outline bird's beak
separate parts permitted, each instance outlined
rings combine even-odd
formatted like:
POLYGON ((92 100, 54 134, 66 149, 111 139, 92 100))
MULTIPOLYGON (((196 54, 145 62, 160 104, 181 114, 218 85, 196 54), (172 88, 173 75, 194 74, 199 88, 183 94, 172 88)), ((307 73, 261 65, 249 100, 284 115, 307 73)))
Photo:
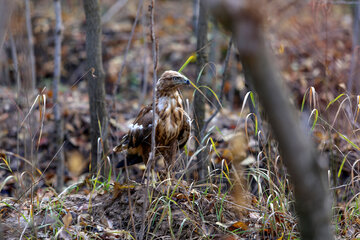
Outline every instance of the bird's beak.
POLYGON ((184 79, 185 83, 183 84, 187 85, 190 85, 190 80, 185 77, 184 79))
POLYGON ((182 76, 182 77, 180 81, 181 84, 184 85, 189 85, 190 84, 190 80, 186 77, 183 75, 182 76))

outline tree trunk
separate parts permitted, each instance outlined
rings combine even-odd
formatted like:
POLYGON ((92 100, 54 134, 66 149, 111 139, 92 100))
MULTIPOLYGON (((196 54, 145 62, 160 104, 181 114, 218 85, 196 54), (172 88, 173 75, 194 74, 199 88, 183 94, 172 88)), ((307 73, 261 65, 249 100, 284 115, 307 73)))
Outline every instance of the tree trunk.
POLYGON ((354 94, 358 93, 360 88, 359 77, 359 51, 358 47, 360 43, 360 0, 357 0, 357 3, 351 7, 353 19, 352 34, 352 55, 348 80, 347 89, 349 93, 350 94, 354 94))
MULTIPOLYGON (((61 52, 62 30, 61 5, 60 0, 54 0, 54 7, 56 19, 55 34, 55 43, 54 66, 53 93, 54 112, 55 124, 55 140, 57 148, 61 148, 63 141, 63 128, 61 116, 61 107, 58 101, 58 85, 60 80, 61 72, 61 52)), ((57 169, 56 176, 56 191, 61 192, 64 186, 64 176, 65 162, 64 153, 63 149, 59 149, 57 158, 56 171, 57 169)))
POLYGON ((86 40, 87 68, 88 70, 93 69, 87 76, 88 83, 89 101, 90 106, 91 128, 91 173, 96 174, 104 162, 103 171, 104 176, 106 176, 110 169, 106 160, 107 144, 107 138, 108 118, 105 106, 105 97, 104 74, 102 62, 101 35, 101 22, 99 0, 83 0, 86 19, 86 40), (99 151, 102 147, 103 153, 103 157, 99 151))
POLYGON ((32 26, 31 21, 31 17, 30 0, 25 0, 25 8, 26 26, 28 39, 29 55, 29 62, 30 66, 31 74, 30 90, 31 94, 34 94, 36 86, 36 73, 35 60, 33 39, 32 26))
POLYGON ((0 10, 0 49, 1 51, 4 42, 8 25, 10 21, 11 16, 14 4, 14 1, 0 0, 0 6, 2 6, 0 10))
POLYGON ((13 67, 14 69, 16 82, 17 90, 17 97, 15 98, 19 99, 20 92, 21 86, 21 82, 18 62, 17 51, 15 41, 13 36, 12 31, 9 31, 9 36, 11 51, 11 55, 13 63, 13 67))
MULTIPOLYGON (((199 14, 197 30, 197 59, 196 63, 197 75, 198 77, 207 61, 207 55, 205 46, 207 43, 208 19, 208 15, 205 1, 201 0, 199 2, 199 14)), ((203 129, 205 117, 205 101, 204 97, 198 92, 196 92, 194 98, 194 114, 195 124, 194 122, 195 130, 195 136, 197 140, 197 147, 202 146, 201 142, 203 138, 201 130, 203 129)), ((197 167, 199 174, 199 180, 204 179, 206 171, 206 162, 204 158, 206 153, 200 152, 197 157, 197 167)), ((199 86, 204 85, 205 77, 204 71, 202 74, 197 85, 199 86)))
POLYGON ((299 218, 299 226, 302 239, 333 239, 332 231, 330 227, 330 209, 331 205, 328 196, 326 174, 327 164, 325 160, 321 158, 315 149, 306 133, 306 129, 302 128, 290 104, 288 95, 280 81, 281 77, 274 67, 272 57, 268 49, 262 28, 263 24, 262 14, 258 11, 258 7, 248 1, 238 4, 234 1, 229 0, 225 1, 208 0, 212 10, 217 18, 228 28, 233 31, 235 39, 244 68, 247 69, 253 83, 255 89, 266 112, 275 135, 279 143, 280 151, 284 162, 290 174, 294 187, 296 202, 295 206, 297 214, 299 218))

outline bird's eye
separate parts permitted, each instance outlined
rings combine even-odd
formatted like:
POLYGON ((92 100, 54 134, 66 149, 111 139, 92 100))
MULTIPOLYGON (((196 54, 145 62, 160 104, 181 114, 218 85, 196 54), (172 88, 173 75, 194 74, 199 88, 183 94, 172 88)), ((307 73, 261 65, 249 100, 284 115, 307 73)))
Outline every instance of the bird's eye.
POLYGON ((180 80, 180 77, 173 77, 172 79, 173 81, 177 81, 180 80))

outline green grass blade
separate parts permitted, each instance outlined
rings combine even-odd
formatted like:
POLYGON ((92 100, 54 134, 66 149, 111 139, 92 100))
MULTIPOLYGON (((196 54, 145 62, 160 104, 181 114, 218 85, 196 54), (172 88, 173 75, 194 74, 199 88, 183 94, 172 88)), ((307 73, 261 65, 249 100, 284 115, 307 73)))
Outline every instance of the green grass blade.
POLYGON ((331 101, 330 101, 325 110, 326 110, 335 102, 340 98, 346 94, 343 93, 339 95, 336 97, 336 98, 331 101))
POLYGON ((309 90, 308 88, 304 94, 302 101, 301 108, 301 112, 303 112, 304 107, 307 94, 309 90))
POLYGON ((315 114, 314 120, 313 123, 311 130, 314 130, 314 128, 318 120, 318 110, 316 109, 314 109, 311 114, 310 117, 314 114, 315 114))
POLYGON ((250 96, 252 103, 254 107, 255 108, 256 108, 254 95, 252 91, 250 91, 250 96))
POLYGON ((216 146, 212 138, 213 137, 209 137, 210 140, 212 144, 212 146, 217 156, 220 157, 220 155, 217 150, 216 147, 216 146))
POLYGON ((342 161, 341 165, 338 172, 338 178, 340 178, 343 167, 346 161, 347 157, 349 153, 347 153, 344 157, 342 161))
MULTIPOLYGON (((198 88, 200 87, 198 87, 190 80, 189 79, 190 84, 206 99, 214 108, 218 108, 209 100, 211 99, 208 99, 204 93, 198 88)), ((197 81, 197 83, 199 79, 198 77, 197 81)), ((201 74, 202 73, 198 74, 201 75, 201 74)))
POLYGON ((256 114, 253 114, 255 119, 255 136, 257 136, 258 132, 258 122, 256 114))
POLYGON ((207 86, 199 86, 199 88, 203 87, 208 89, 215 97, 217 101, 221 108, 223 108, 221 103, 218 97, 214 91, 209 87, 207 86))
POLYGON ((195 53, 191 55, 181 67, 178 71, 180 74, 184 68, 191 62, 195 62, 196 60, 196 53, 195 53))
POLYGON ((10 165, 6 159, 6 155, 4 154, 5 157, 4 157, 0 155, 0 160, 2 160, 6 165, 10 172, 13 173, 11 168, 10 165))
POLYGON ((339 133, 340 136, 351 145, 355 148, 360 151, 360 147, 358 146, 350 140, 345 136, 343 134, 339 133))
POLYGON ((0 184, 0 193, 2 191, 4 187, 7 183, 9 181, 15 178, 14 177, 13 175, 9 175, 9 176, 4 179, 6 180, 3 180, 0 184))

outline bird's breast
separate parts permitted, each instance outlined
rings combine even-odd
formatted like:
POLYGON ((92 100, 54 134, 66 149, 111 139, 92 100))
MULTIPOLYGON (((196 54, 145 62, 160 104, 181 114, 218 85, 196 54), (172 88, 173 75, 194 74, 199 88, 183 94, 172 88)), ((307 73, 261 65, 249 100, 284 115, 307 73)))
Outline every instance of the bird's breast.
POLYGON ((157 145, 167 145, 173 140, 177 138, 181 129, 182 125, 183 117, 183 111, 182 102, 180 97, 177 93, 176 95, 169 97, 162 97, 158 99, 156 113, 156 135, 157 145))

